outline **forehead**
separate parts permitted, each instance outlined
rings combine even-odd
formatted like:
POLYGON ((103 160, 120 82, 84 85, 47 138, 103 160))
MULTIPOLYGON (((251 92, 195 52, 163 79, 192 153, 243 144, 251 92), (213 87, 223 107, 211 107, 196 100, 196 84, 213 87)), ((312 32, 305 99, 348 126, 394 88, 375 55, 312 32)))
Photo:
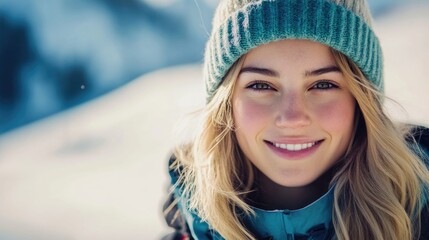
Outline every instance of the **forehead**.
POLYGON ((319 43, 308 40, 280 40, 259 46, 253 49, 246 54, 244 62, 244 65, 258 65, 271 64, 275 62, 281 63, 289 65, 292 63, 299 63, 304 62, 307 64, 315 65, 336 64, 330 47, 319 43))

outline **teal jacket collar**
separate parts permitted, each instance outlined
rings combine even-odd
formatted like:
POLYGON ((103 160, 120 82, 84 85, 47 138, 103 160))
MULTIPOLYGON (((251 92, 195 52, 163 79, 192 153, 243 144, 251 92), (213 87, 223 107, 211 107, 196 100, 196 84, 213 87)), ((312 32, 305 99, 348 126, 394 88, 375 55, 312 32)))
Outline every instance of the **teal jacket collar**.
MULTIPOLYGON (((274 210, 270 211, 254 208, 255 214, 254 216, 245 217, 243 220, 244 224, 260 239, 274 240, 276 239, 301 240, 319 240, 330 239, 334 233, 331 218, 332 220, 333 197, 334 187, 331 187, 328 191, 316 201, 301 209, 295 210, 274 210)), ((215 231, 211 230, 207 223, 203 221, 194 213, 188 210, 186 206, 186 202, 183 198, 179 198, 179 206, 185 218, 191 233, 195 239, 214 239, 219 240, 224 239, 215 231)))
POLYGON ((331 187, 327 193, 326 193, 314 202, 303 208, 296 210, 264 210, 253 207, 255 215, 247 218, 244 222, 249 229, 261 239, 326 239, 330 234, 332 215, 334 187, 331 187))

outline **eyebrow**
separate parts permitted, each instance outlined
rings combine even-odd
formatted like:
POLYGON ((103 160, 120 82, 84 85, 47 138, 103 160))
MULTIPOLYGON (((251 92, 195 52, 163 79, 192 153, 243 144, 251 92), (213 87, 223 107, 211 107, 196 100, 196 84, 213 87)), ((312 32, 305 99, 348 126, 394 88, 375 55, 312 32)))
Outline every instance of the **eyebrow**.
POLYGON ((305 74, 306 77, 312 76, 316 76, 321 75, 326 73, 335 72, 341 72, 341 70, 336 66, 327 66, 329 67, 325 67, 317 69, 310 71, 306 71, 305 74))
POLYGON ((279 73, 271 69, 263 68, 254 67, 250 66, 251 67, 245 67, 241 69, 239 74, 245 73, 247 72, 251 73, 255 73, 272 77, 278 77, 279 75, 279 73))
MULTIPOLYGON (((276 77, 280 76, 278 72, 271 69, 255 67, 249 66, 250 67, 245 67, 241 69, 239 74, 244 73, 254 73, 268 76, 272 77, 276 77)), ((312 76, 316 76, 324 74, 331 72, 341 72, 341 70, 336 66, 328 66, 326 67, 325 67, 309 71, 305 71, 304 75, 307 77, 312 76)))

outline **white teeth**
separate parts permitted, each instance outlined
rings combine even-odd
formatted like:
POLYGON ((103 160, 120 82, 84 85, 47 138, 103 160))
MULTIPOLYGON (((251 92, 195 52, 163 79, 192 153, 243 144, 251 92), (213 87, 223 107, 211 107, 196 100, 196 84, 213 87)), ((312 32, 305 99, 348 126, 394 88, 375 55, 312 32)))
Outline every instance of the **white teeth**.
POLYGON ((277 147, 282 149, 286 149, 290 151, 297 151, 309 148, 315 145, 317 143, 315 142, 311 142, 313 143, 296 144, 285 144, 273 143, 273 145, 277 147))

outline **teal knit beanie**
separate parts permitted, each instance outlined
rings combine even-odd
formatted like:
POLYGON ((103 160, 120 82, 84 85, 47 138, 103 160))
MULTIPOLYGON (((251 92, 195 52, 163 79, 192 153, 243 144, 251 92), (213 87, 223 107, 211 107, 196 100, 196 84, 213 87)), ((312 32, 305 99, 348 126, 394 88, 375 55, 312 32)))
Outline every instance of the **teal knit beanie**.
POLYGON ((383 63, 381 48, 378 39, 372 29, 371 17, 365 0, 222 0, 219 5, 214 15, 212 32, 206 47, 203 74, 206 86, 207 100, 209 101, 218 88, 229 69, 241 56, 257 46, 282 39, 306 39, 321 43, 341 52, 357 64, 368 80, 372 82, 378 90, 383 91, 383 63))

